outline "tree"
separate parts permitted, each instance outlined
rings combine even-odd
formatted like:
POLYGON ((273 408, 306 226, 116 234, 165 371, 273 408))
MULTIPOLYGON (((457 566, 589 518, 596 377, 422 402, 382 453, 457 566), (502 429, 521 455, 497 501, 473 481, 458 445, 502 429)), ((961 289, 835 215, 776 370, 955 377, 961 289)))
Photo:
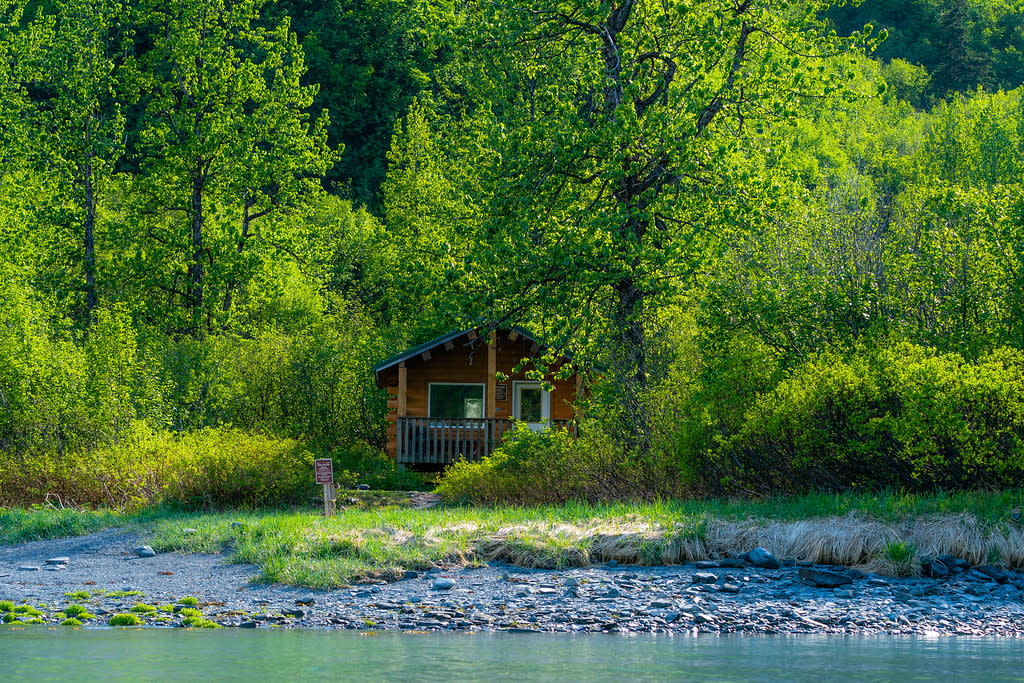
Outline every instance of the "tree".
POLYGON ((42 134, 39 139, 45 147, 47 160, 59 171, 62 181, 71 188, 79 219, 83 258, 85 327, 93 322, 98 302, 96 248, 96 221, 105 181, 124 152, 125 121, 118 99, 122 94, 118 81, 119 66, 129 60, 126 30, 129 20, 126 8, 113 0, 59 0, 53 16, 41 16, 37 23, 39 30, 50 33, 41 71, 42 88, 47 94, 38 101, 42 134))
POLYGON ((222 299, 211 295, 207 269, 216 266, 215 254, 241 254, 247 246, 253 221, 292 201, 309 186, 309 179, 321 176, 333 159, 325 143, 324 118, 311 126, 306 112, 316 88, 298 83, 304 71, 302 53, 286 19, 268 28, 261 15, 262 3, 252 0, 181 0, 156 4, 147 11, 154 43, 144 60, 153 94, 147 105, 147 120, 141 134, 149 196, 147 207, 158 223, 150 237, 187 263, 187 278, 181 283, 174 272, 162 288, 185 304, 190 316, 185 330, 199 337, 212 327, 218 309, 228 311, 237 280, 228 273, 222 299), (241 212, 240 229, 234 236, 212 244, 207 234, 211 210, 241 212), (180 216, 187 220, 188 246, 180 241, 176 230, 180 216))
POLYGON ((626 445, 643 452, 649 447, 650 424, 645 399, 649 382, 649 326, 654 313, 691 283, 701 252, 730 233, 758 223, 760 213, 773 207, 785 169, 773 171, 757 167, 758 145, 768 145, 772 125, 795 114, 806 100, 835 94, 852 75, 842 57, 864 42, 863 36, 846 39, 827 34, 813 18, 817 7, 797 1, 662 3, 628 0, 567 4, 550 0, 522 6, 478 4, 465 23, 476 31, 472 48, 477 54, 474 161, 481 166, 486 228, 479 237, 474 271, 494 275, 480 284, 482 308, 493 308, 499 317, 522 320, 545 310, 541 323, 554 341, 575 347, 594 359, 593 348, 606 349, 601 359, 614 380, 622 415, 621 430, 626 445))

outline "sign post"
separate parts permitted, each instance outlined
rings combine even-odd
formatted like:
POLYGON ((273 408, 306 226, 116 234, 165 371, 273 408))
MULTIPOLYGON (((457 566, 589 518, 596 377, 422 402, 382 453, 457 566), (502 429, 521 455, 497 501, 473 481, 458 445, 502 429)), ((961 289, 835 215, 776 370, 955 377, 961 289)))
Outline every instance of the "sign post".
POLYGON ((324 515, 329 517, 334 515, 335 507, 334 481, 333 472, 333 464, 331 459, 315 459, 314 463, 316 483, 323 484, 324 504, 324 515))

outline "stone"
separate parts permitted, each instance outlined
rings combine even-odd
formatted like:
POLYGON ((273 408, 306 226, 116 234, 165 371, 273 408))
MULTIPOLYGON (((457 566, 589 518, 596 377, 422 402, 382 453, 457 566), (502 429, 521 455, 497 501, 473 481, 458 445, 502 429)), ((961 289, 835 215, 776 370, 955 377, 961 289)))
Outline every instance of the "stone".
POLYGON ((354 486, 354 489, 363 491, 370 490, 370 486, 368 484, 364 483, 359 483, 354 486))
POLYGON ((607 562, 605 566, 608 568, 615 568, 619 566, 619 563, 615 560, 611 560, 607 562))
POLYGON ((718 580, 718 576, 709 572, 695 572, 692 578, 692 582, 696 584, 713 584, 718 580))
POLYGON ((25 565, 23 566, 19 566, 19 571, 27 571, 31 572, 40 571, 40 566, 25 565))
POLYGON ((927 566, 922 561, 922 568, 926 570, 927 575, 933 578, 940 579, 949 577, 951 573, 950 569, 942 562, 937 559, 930 562, 927 566))
POLYGON ((725 593, 735 594, 740 592, 740 586, 732 583, 726 582, 719 589, 720 592, 725 593))
POLYGON ((287 617, 298 618, 300 619, 305 616, 305 612, 300 609, 290 609, 282 611, 282 615, 287 617))
POLYGON ((415 579, 419 577, 419 572, 412 570, 406 570, 402 576, 406 579, 415 579))
POLYGON ((455 587, 455 582, 449 578, 440 577, 435 579, 432 585, 432 590, 450 590, 455 587))
POLYGON ((568 577, 564 582, 565 587, 574 587, 579 586, 580 582, 577 578, 573 577, 568 577))
POLYGON ((622 596, 622 593, 617 589, 611 586, 605 594, 604 597, 611 598, 617 598, 622 596))
POLYGON ((716 623, 715 617, 709 614, 705 613, 697 613, 694 617, 694 621, 699 624, 703 623, 712 624, 716 623))
POLYGON ((992 565, 982 565, 974 568, 976 571, 986 576, 992 580, 1000 584, 1005 584, 1009 578, 1009 574, 1005 571, 992 565))
POLYGON ((952 573, 962 573, 970 569, 971 567, 970 563, 963 559, 949 554, 936 556, 936 560, 943 563, 952 573))
POLYGON ((295 600, 295 605, 305 606, 314 605, 316 602, 315 596, 310 595, 299 598, 295 600))
POLYGON ((749 562, 745 557, 737 557, 735 558, 729 558, 721 560, 718 563, 720 568, 742 568, 748 566, 749 562))
POLYGON ((156 556, 156 553, 153 548, 147 545, 143 545, 135 548, 134 551, 137 556, 141 558, 151 558, 156 556))
POLYGON ((801 580, 810 585, 821 588, 833 588, 853 583, 852 579, 848 574, 822 569, 818 569, 810 567, 801 567, 799 570, 799 576, 801 580))
POLYGON ((779 569, 781 564, 770 551, 762 547, 758 547, 747 553, 747 560, 756 567, 768 569, 779 569))
POLYGON ((198 533, 198 530, 194 528, 186 528, 181 532, 186 536, 190 536, 198 533))
POLYGON ((44 562, 49 565, 66 565, 70 563, 70 558, 66 556, 61 556, 48 559, 44 562))
POLYGON ((696 561, 695 565, 697 569, 712 569, 719 568, 720 565, 717 561, 707 560, 696 561))
POLYGON ((258 627, 258 623, 255 621, 244 621, 238 625, 239 628, 250 629, 254 629, 258 627))

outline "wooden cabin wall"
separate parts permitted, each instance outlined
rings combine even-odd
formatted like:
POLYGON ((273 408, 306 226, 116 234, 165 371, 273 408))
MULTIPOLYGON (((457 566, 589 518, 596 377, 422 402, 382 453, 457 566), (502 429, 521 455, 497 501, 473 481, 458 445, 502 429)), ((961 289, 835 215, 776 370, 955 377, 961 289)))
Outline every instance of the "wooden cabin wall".
MULTIPOLYGON (((442 346, 430 350, 429 361, 417 356, 406 361, 407 374, 406 415, 414 417, 426 417, 428 410, 428 384, 437 382, 486 384, 488 377, 488 347, 481 338, 468 345, 466 336, 455 341, 451 351, 442 346)), ((538 355, 533 342, 522 337, 512 342, 504 335, 499 335, 496 344, 496 369, 509 377, 502 383, 507 385, 506 401, 495 401, 495 418, 511 418, 513 407, 512 381, 526 381, 525 372, 513 373, 513 368, 525 357, 534 357, 538 355)), ((576 392, 575 376, 565 381, 553 381, 554 388, 550 396, 551 420, 568 420, 574 417, 572 406, 576 392)), ((397 432, 396 421, 398 406, 398 368, 389 370, 387 385, 389 394, 388 409, 388 456, 397 457, 397 432)))

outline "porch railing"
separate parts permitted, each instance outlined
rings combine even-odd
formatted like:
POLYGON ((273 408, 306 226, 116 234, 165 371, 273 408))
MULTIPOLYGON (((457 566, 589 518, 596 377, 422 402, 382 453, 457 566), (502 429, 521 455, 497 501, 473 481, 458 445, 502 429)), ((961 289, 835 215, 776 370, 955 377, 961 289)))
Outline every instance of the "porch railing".
MULTIPOLYGON (((402 464, 427 464, 448 465, 461 458, 475 460, 490 455, 502 442, 506 433, 512 430, 514 421, 507 418, 447 418, 397 417, 397 463, 402 464)), ((570 420, 551 420, 550 425, 554 428, 569 429, 572 425, 570 420)))

